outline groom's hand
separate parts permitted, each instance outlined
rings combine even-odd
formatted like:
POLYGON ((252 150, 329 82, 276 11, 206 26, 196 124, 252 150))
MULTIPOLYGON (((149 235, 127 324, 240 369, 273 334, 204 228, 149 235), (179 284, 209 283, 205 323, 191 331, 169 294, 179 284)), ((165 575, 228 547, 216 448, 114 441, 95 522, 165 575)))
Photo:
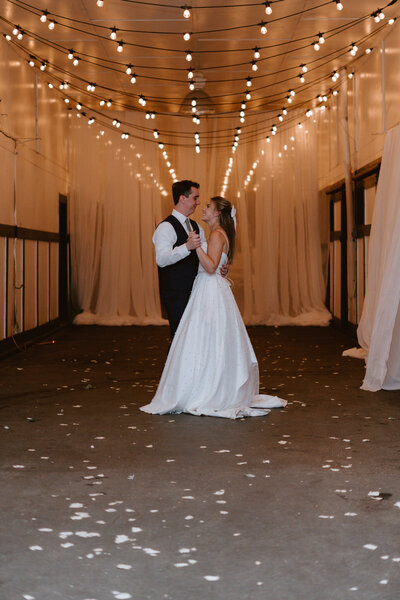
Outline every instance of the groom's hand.
POLYGON ((229 271, 229 264, 230 263, 221 265, 220 270, 220 274, 224 277, 226 277, 228 275, 229 271))
POLYGON ((188 239, 186 243, 187 249, 191 251, 191 250, 195 250, 196 248, 200 247, 201 244, 200 239, 200 235, 195 232, 190 232, 188 236, 188 239))

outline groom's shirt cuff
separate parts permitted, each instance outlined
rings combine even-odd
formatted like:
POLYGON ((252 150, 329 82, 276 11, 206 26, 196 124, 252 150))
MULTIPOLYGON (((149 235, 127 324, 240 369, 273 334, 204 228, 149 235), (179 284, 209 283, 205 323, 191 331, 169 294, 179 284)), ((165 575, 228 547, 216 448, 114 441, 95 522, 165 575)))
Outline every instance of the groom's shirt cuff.
POLYGON ((156 262, 159 267, 165 267, 173 264, 187 257, 190 253, 185 244, 173 248, 173 246, 176 242, 177 239, 175 231, 172 225, 167 222, 163 222, 156 229, 153 236, 153 242, 155 246, 156 254, 156 262))

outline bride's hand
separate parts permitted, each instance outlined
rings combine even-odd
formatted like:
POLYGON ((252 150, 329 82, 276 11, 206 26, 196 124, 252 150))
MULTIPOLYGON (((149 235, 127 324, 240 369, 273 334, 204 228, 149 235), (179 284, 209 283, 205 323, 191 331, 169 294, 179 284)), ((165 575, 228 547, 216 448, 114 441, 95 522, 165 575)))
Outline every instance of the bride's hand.
POLYGON ((220 272, 221 276, 226 277, 228 275, 229 271, 229 264, 222 264, 220 268, 220 272))

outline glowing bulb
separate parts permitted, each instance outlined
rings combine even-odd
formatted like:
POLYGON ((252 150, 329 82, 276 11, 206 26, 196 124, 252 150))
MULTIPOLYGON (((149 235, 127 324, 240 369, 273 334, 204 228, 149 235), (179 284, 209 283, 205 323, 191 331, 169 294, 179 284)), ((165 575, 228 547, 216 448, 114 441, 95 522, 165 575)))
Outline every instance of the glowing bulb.
POLYGON ((268 30, 267 31, 267 27, 266 23, 262 22, 260 24, 260 31, 262 35, 265 35, 266 34, 268 30))
POLYGON ((265 9, 266 14, 271 15, 269 14, 273 14, 272 13, 271 3, 269 1, 266 1, 265 4, 266 8, 265 9))
POLYGON ((11 37, 9 34, 3 34, 5 38, 7 41, 11 41, 12 38, 11 37))
POLYGON ((351 79, 354 77, 354 73, 352 72, 348 74, 348 78, 351 79))
POLYGON ((194 73, 192 69, 189 69, 188 72, 188 79, 193 79, 194 75, 194 73))
POLYGON ((286 98, 288 103, 291 104, 292 102, 292 98, 289 94, 286 98))
POLYGON ((254 49, 254 59, 259 59, 260 57, 260 53, 258 48, 256 46, 254 49))
POLYGON ((191 15, 190 8, 189 6, 184 6, 183 9, 183 16, 185 19, 189 19, 191 15))
POLYGON ((190 82, 192 83, 189 83, 189 88, 192 92, 195 88, 194 83, 190 82))
POLYGON ((30 59, 28 62, 29 66, 34 67, 35 65, 35 63, 33 59, 30 59))
POLYGON ((288 111, 286 110, 288 109, 284 108, 282 110, 283 115, 285 115, 286 116, 288 111))
POLYGON ((51 20, 50 20, 48 24, 48 28, 51 30, 53 30, 55 27, 55 22, 51 20))
POLYGON ((47 21, 47 17, 48 11, 46 10, 44 11, 43 11, 41 16, 40 19, 41 22, 44 23, 47 21))
POLYGON ((323 34, 321 33, 319 33, 318 35, 319 39, 319 43, 322 44, 326 43, 325 42, 325 39, 323 34))
POLYGON ((300 65, 301 68, 304 73, 308 72, 308 69, 306 65, 304 64, 300 65))
POLYGON ((304 75, 302 74, 301 74, 298 76, 301 83, 304 83, 305 81, 304 75))
POLYGON ((125 72, 129 75, 131 75, 132 71, 132 65, 130 64, 128 64, 125 72))
POLYGON ((241 107, 242 110, 245 110, 246 108, 246 103, 244 102, 242 102, 241 107))
POLYGON ((159 133, 157 129, 154 129, 153 134, 153 135, 156 140, 159 136, 159 133))
POLYGON ((89 125, 93 124, 95 121, 95 120, 93 117, 89 119, 88 122, 89 125))
POLYGON ((17 27, 15 27, 12 32, 14 36, 17 36, 19 32, 19 28, 17 27))
POLYGON ((258 66, 256 62, 257 61, 253 61, 251 62, 252 68, 253 71, 257 71, 258 70, 258 66))
POLYGON ((192 60, 192 56, 191 51, 186 51, 186 61, 190 62, 192 60))
POLYGON ((200 153, 200 146, 196 145, 196 153, 200 153))
POLYGON ((119 41, 118 43, 117 50, 120 53, 122 53, 123 49, 124 42, 123 41, 119 41))
POLYGON ((136 76, 137 75, 133 74, 130 80, 131 83, 134 84, 136 83, 136 76))
POLYGON ((372 16, 374 16, 374 20, 377 24, 378 23, 380 22, 380 18, 378 12, 377 12, 372 16))
POLYGON ((343 9, 343 5, 341 1, 339 0, 335 0, 336 4, 336 6, 337 10, 341 10, 343 9))
POLYGON ((82 106, 79 102, 76 107, 78 109, 76 110, 81 110, 82 108, 82 106))
POLYGON ((194 98, 191 102, 191 104, 194 108, 195 107, 197 103, 195 99, 194 98))
POLYGON ((112 27, 111 30, 110 37, 112 40, 116 40, 117 36, 117 29, 116 27, 112 27))
POLYGON ((74 56, 72 48, 70 51, 69 49, 68 58, 70 60, 71 60, 75 57, 74 56))
POLYGON ((163 149, 164 148, 164 144, 160 142, 158 145, 160 149, 163 149))
POLYGON ((380 20, 382 20, 386 17, 385 16, 382 10, 380 10, 378 15, 380 20))
POLYGON ((251 96, 250 92, 247 92, 245 98, 246 96, 246 100, 251 100, 251 96))
POLYGON ((290 91, 289 89, 289 94, 294 97, 295 96, 295 92, 292 88, 290 91))
POLYGON ((283 115, 279 114, 278 117, 278 119, 281 123, 283 120, 283 115))
POLYGON ((245 118, 244 117, 240 117, 240 122, 243 123, 245 122, 245 118))
POLYGON ((247 87, 251 87, 252 85, 252 81, 250 77, 248 77, 246 81, 246 83, 247 87))
POLYGON ((79 59, 78 57, 74 57, 73 64, 75 66, 77 66, 79 63, 79 59))
POLYGON ((245 115, 245 113, 242 109, 239 114, 240 114, 240 117, 244 117, 245 115))
POLYGON ((40 69, 42 71, 44 71, 46 69, 47 65, 45 61, 44 60, 41 64, 40 69))
POLYGON ((103 0, 97 0, 96 4, 97 4, 98 7, 103 7, 104 3, 103 0))
POLYGON ((388 23, 389 25, 393 25, 395 23, 396 19, 397 18, 393 18, 389 19, 388 23))
POLYGON ((183 37, 185 41, 189 41, 191 37, 191 34, 187 32, 187 33, 184 34, 183 37))
POLYGON ((318 42, 315 42, 313 45, 315 51, 319 51, 320 50, 320 46, 318 42))

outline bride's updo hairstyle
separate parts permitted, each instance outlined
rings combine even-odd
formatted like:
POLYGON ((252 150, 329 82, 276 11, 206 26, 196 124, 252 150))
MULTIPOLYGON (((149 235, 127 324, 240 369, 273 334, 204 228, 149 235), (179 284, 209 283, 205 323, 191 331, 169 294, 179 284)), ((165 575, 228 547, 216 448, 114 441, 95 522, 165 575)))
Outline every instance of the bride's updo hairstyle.
POLYGON ((231 215, 232 206, 230 202, 224 198, 220 196, 216 196, 211 198, 211 200, 214 204, 216 208, 220 213, 220 225, 225 231, 228 237, 229 242, 228 257, 229 261, 232 261, 234 256, 235 250, 235 243, 236 233, 234 221, 231 215))

